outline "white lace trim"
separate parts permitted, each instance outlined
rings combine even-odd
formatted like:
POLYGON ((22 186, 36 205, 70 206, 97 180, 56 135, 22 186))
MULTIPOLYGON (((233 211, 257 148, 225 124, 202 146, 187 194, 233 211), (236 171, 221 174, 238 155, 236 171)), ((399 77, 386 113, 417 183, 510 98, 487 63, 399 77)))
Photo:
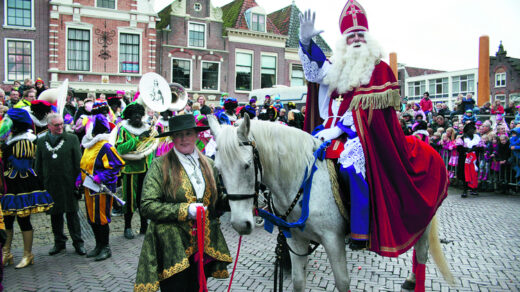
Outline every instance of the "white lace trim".
POLYGON ((47 123, 48 124, 45 117, 41 120, 40 120, 37 118, 31 113, 29 113, 32 120, 36 126, 41 127, 47 127, 47 123))
POLYGON ((473 138, 474 139, 464 138, 464 147, 470 149, 475 146, 477 146, 480 142, 481 140, 479 136, 475 134, 474 133, 473 138))
POLYGON ((85 140, 85 138, 87 137, 86 135, 82 141, 82 144, 84 148, 88 149, 95 145, 98 142, 103 140, 108 142, 110 138, 110 134, 108 133, 106 134, 99 134, 89 140, 85 140))
POLYGON ((125 128, 127 131, 136 136, 138 136, 144 132, 150 129, 150 126, 144 123, 143 123, 141 127, 137 128, 134 127, 129 124, 128 120, 124 120, 121 122, 121 126, 125 128))
POLYGON ((344 126, 349 127, 352 131, 357 132, 355 126, 354 127, 354 122, 353 115, 351 110, 347 110, 343 116, 340 121, 344 126))
POLYGON ((309 57, 305 54, 301 48, 299 50, 299 55, 303 68, 306 79, 311 82, 318 82, 322 80, 325 76, 325 70, 323 70, 319 67, 317 62, 313 61, 311 61, 309 57))
POLYGON ((28 132, 26 132, 15 136, 11 136, 6 143, 8 145, 10 145, 15 142, 18 141, 26 139, 32 142, 35 140, 36 140, 37 136, 32 133, 28 132))
POLYGON ((357 173, 361 173, 366 180, 366 173, 365 158, 362 146, 360 142, 359 137, 352 139, 348 139, 344 146, 345 147, 339 157, 338 161, 345 169, 353 165, 357 173))

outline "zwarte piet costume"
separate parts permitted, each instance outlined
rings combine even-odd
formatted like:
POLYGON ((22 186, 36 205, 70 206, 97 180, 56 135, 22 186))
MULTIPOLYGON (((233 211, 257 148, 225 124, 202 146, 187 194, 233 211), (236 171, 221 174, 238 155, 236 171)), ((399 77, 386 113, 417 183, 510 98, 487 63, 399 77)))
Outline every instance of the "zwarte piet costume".
MULTIPOLYGON (((2 159, 5 164, 5 170, 4 175, 7 191, 0 199, 5 219, 6 231, 8 234, 9 243, 5 245, 10 247, 10 240, 12 240, 13 228, 13 224, 16 217, 22 232, 24 244, 24 255, 21 262, 15 268, 22 268, 34 263, 34 256, 32 253, 33 229, 30 220, 30 215, 36 213, 44 212, 50 209, 54 204, 51 196, 44 189, 42 184, 33 168, 34 161, 36 154, 36 136, 29 131, 32 126, 32 121, 28 112, 23 109, 11 109, 6 113, 13 124, 11 129, 12 133, 10 137, 2 148, 2 159)), ((4 252, 4 257, 8 259, 12 262, 12 255, 4 252)))
MULTIPOLYGON (((94 138, 87 143, 83 145, 85 149, 80 164, 82 171, 76 183, 77 186, 86 179, 87 174, 92 176, 95 183, 105 185, 112 193, 116 193, 116 186, 117 178, 121 169, 125 163, 116 150, 108 141, 110 137, 110 127, 107 118, 102 113, 95 116, 92 134, 94 138)), ((87 213, 87 218, 92 228, 96 241, 95 249, 87 254, 87 257, 95 257, 96 261, 103 260, 111 256, 109 241, 109 224, 111 221, 111 210, 113 202, 113 197, 104 192, 96 193, 85 186, 85 201, 87 213)))

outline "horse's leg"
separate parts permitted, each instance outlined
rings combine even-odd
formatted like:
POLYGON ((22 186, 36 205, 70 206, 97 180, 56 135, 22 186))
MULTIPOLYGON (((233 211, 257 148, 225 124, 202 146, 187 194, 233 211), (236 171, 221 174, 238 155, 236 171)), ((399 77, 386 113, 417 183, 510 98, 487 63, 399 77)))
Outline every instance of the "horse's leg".
MULTIPOLYGON (((291 260, 291 266, 293 287, 293 291, 298 292, 304 292, 306 284, 306 272, 307 262, 308 256, 301 256, 297 255, 292 252, 289 252, 291 260)), ((307 254, 310 241, 306 239, 302 238, 298 236, 293 233, 293 237, 287 239, 287 243, 293 251, 299 254, 307 254)))
POLYGON ((342 236, 333 235, 333 236, 329 238, 325 238, 322 240, 324 248, 326 252, 332 268, 334 277, 335 279, 336 289, 341 292, 345 292, 349 291, 350 283, 350 279, 347 268, 346 256, 345 245, 345 238, 342 236))
POLYGON ((412 271, 403 284, 402 288, 406 290, 413 290, 417 292, 425 292, 425 277, 426 263, 428 259, 429 243, 429 234, 431 226, 431 223, 430 223, 423 234, 414 246, 413 257, 413 262, 412 271))

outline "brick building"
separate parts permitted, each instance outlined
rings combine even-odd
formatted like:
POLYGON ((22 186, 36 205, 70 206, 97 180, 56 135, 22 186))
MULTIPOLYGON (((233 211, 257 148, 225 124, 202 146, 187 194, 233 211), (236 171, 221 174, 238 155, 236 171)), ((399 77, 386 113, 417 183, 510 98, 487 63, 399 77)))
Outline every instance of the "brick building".
MULTIPOLYGON (((299 9, 293 4, 269 14, 253 0, 235 0, 221 7, 213 7, 210 0, 188 0, 186 1, 176 1, 159 13, 161 20, 157 25, 158 35, 158 72, 168 80, 182 84, 191 95, 198 93, 206 95, 210 101, 215 102, 219 99, 222 92, 227 92, 230 96, 235 97, 241 102, 247 102, 250 92, 255 89, 272 87, 276 85, 295 86, 304 84, 303 72, 298 58, 299 9)), ((318 35, 317 42, 327 53, 330 49, 318 35)))
POLYGON ((115 94, 116 90, 124 90, 131 95, 136 91, 141 76, 146 73, 156 71, 156 26, 157 15, 153 10, 150 2, 146 0, 50 0, 49 39, 49 72, 51 76, 51 86, 56 88, 64 79, 69 78, 69 86, 75 90, 78 96, 86 96, 88 92, 97 93, 115 94))
POLYGON ((0 51, 3 57, 1 58, 0 65, 3 69, 0 73, 3 83, 3 88, 9 90, 14 80, 22 81, 28 77, 34 81, 37 78, 42 78, 46 84, 49 80, 48 68, 49 62, 49 44, 48 40, 49 30, 49 25, 48 0, 23 0, 11 1, 3 0, 1 7, 2 27, 0 30, 0 36, 2 40, 0 51))
POLYGON ((498 99, 504 102, 506 106, 511 100, 517 104, 520 104, 520 59, 507 56, 507 51, 505 51, 501 41, 495 56, 490 56, 490 94, 493 101, 498 99))
POLYGON ((158 39, 157 55, 158 59, 157 72, 169 82, 176 82, 185 87, 189 94, 200 93, 205 95, 211 100, 216 100, 222 92, 228 90, 227 80, 228 76, 228 53, 222 34, 223 27, 222 10, 212 6, 209 0, 201 1, 187 0, 174 2, 159 13, 161 19, 157 25, 158 39))

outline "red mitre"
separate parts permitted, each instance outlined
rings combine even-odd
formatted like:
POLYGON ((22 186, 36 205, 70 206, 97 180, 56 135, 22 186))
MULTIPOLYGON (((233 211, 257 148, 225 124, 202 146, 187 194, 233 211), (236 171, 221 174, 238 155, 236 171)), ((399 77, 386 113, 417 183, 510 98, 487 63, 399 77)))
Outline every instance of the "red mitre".
POLYGON ((353 0, 349 0, 346 4, 342 11, 340 18, 340 30, 342 34, 346 34, 357 31, 368 31, 368 23, 365 10, 357 1, 353 0))

